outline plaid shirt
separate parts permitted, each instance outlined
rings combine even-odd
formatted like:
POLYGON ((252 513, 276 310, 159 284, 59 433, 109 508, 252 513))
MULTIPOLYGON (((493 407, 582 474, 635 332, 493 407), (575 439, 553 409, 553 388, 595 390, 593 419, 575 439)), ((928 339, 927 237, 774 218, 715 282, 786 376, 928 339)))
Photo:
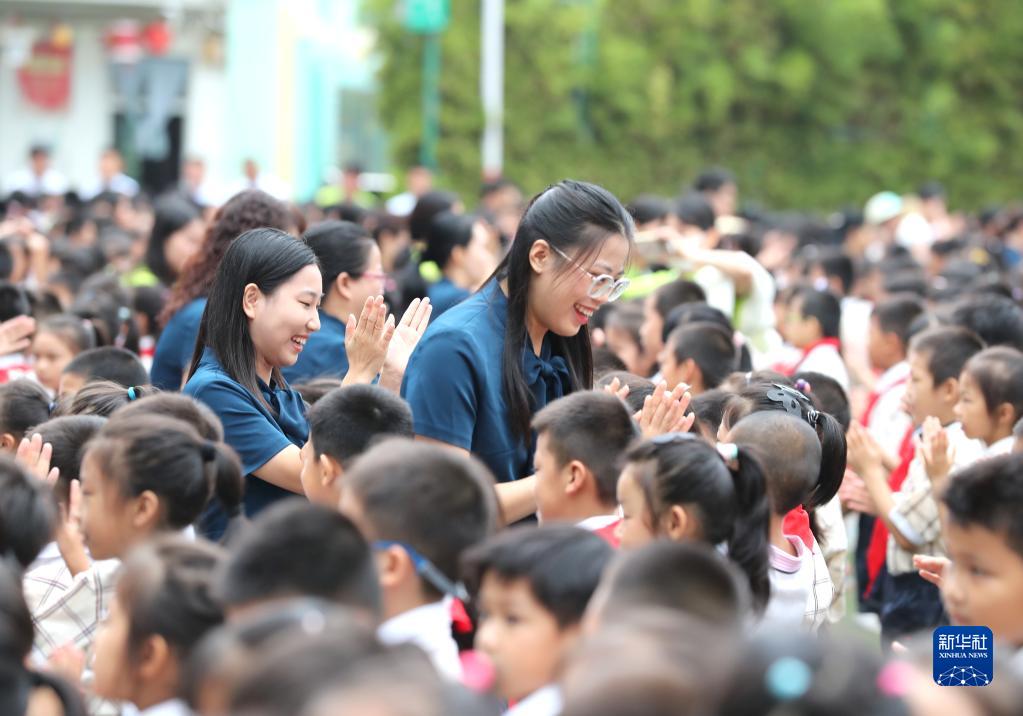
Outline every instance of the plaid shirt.
POLYGON ((38 663, 44 663, 58 647, 72 642, 88 655, 99 624, 106 612, 106 604, 111 595, 116 572, 120 565, 118 560, 97 561, 87 570, 73 577, 62 559, 53 559, 49 547, 40 560, 24 577, 23 586, 27 603, 32 614, 36 633, 32 659, 38 663))
MULTIPOLYGON (((889 535, 886 556, 886 568, 890 574, 897 575, 916 572, 912 557, 916 553, 945 557, 945 550, 941 538, 941 527, 938 503, 924 464, 922 451, 918 450, 909 467, 907 476, 899 491, 892 494, 893 504, 889 517, 904 534, 906 538, 915 543, 913 551, 901 548, 893 536, 889 535)), ((984 447, 979 441, 967 439, 959 423, 955 423, 945 427, 949 442, 955 451, 952 472, 961 469, 983 457, 984 447)))

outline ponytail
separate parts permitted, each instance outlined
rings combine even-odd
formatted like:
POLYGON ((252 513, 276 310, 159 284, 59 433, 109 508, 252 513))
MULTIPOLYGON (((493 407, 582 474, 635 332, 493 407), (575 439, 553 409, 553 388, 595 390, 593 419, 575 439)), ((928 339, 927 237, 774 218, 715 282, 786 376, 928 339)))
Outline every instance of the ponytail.
POLYGON ((770 510, 766 490, 766 481, 761 467, 750 451, 736 447, 734 461, 727 461, 735 487, 736 511, 731 535, 727 541, 728 557, 741 568, 748 578, 755 611, 759 614, 765 609, 770 595, 768 533, 770 510))
POLYGON ((817 434, 821 444, 821 461, 817 481, 803 506, 808 510, 812 510, 828 503, 835 497, 844 477, 847 459, 847 447, 845 435, 840 423, 831 414, 812 410, 808 419, 817 434))
POLYGON ((222 541, 226 543, 244 521, 243 505, 244 481, 238 456, 232 448, 223 442, 217 443, 205 441, 199 444, 200 454, 211 476, 213 488, 213 495, 219 502, 228 519, 228 528, 222 541))

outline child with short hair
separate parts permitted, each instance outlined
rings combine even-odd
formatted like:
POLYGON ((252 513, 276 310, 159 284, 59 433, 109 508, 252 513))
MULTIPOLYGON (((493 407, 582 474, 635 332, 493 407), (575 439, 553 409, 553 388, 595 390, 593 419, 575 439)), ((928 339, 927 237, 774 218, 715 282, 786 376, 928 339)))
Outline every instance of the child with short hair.
POLYGON ((737 567, 712 546, 694 542, 675 542, 661 540, 622 554, 610 566, 590 604, 587 615, 587 631, 591 631, 606 623, 613 623, 627 613, 654 608, 663 608, 736 633, 744 625, 752 605, 747 578, 737 567))
POLYGON ((242 529, 230 546, 230 553, 215 577, 213 588, 231 620, 281 601, 302 597, 320 598, 346 606, 363 615, 371 625, 378 621, 380 609, 380 591, 371 551, 365 540, 351 521, 332 508, 310 503, 300 498, 290 498, 268 508, 242 529))
POLYGON ((498 507, 492 477, 480 462, 445 448, 401 438, 392 438, 380 443, 364 454, 346 475, 339 507, 359 528, 375 553, 382 595, 384 621, 378 632, 382 642, 393 644, 409 642, 423 648, 441 674, 456 680, 463 674, 453 633, 449 597, 465 600, 465 590, 458 582, 458 564, 463 553, 493 532, 498 520, 498 507))
POLYGON ((731 334, 723 327, 707 321, 699 321, 681 325, 672 331, 658 357, 661 375, 671 389, 684 382, 688 387, 694 396, 718 387, 726 377, 737 369, 737 350, 731 334))
POLYGON ((605 325, 606 345, 622 362, 628 372, 645 377, 650 374, 655 364, 656 354, 648 354, 643 348, 641 332, 644 321, 643 311, 639 306, 625 305, 611 310, 605 325))
POLYGON ((618 522, 616 488, 626 449, 640 434, 625 404, 616 396, 597 391, 580 391, 553 402, 535 416, 533 426, 537 439, 534 457, 536 476, 534 487, 538 518, 542 523, 557 522, 572 522, 601 536, 614 546, 618 545, 616 531, 618 522))
POLYGON ((373 443, 388 436, 410 438, 414 436, 412 414, 408 404, 394 393, 374 385, 352 385, 333 390, 318 401, 308 412, 309 438, 301 450, 302 466, 300 477, 306 496, 313 502, 336 508, 341 495, 341 477, 357 457, 368 450, 373 443))
POLYGON ((84 351, 76 356, 65 366, 60 376, 58 395, 61 399, 68 400, 84 385, 94 379, 108 380, 119 384, 126 389, 133 386, 149 385, 149 376, 139 357, 126 349, 110 346, 105 346, 84 351))
POLYGON ((956 473, 941 498, 946 511, 942 533, 952 565, 944 569, 941 592, 952 623, 956 625, 984 625, 990 627, 996 640, 1018 651, 1013 662, 1020 663, 1023 646, 1023 612, 1019 610, 1020 596, 1023 592, 1023 513, 1023 455, 1011 454, 980 461, 956 473))
POLYGON ((32 369, 39 384, 53 395, 57 394, 62 374, 68 364, 78 355, 84 351, 94 348, 96 342, 95 331, 90 322, 77 316, 69 314, 58 314, 41 321, 33 338, 30 354, 32 359, 32 369))
POLYGON ((577 642, 581 632, 580 623, 612 554, 610 546, 596 535, 571 526, 517 527, 500 533, 465 555, 463 572, 481 613, 474 645, 493 662, 496 678, 495 689, 500 697, 517 703, 507 711, 508 716, 554 716, 561 712, 561 696, 557 684, 559 664, 577 642))
POLYGON ((19 379, 0 385, 0 450, 13 454, 18 448, 28 429, 47 420, 51 411, 51 400, 46 391, 33 381, 26 379, 19 379))
POLYGON ((620 532, 622 548, 634 549, 662 537, 673 541, 695 541, 722 548, 745 575, 758 613, 763 610, 769 599, 768 542, 769 509, 764 476, 757 460, 746 449, 724 444, 716 448, 692 433, 672 433, 639 443, 626 453, 626 465, 618 482, 617 491, 622 517, 620 532))
POLYGON ((956 405, 955 412, 968 438, 980 440, 986 447, 986 455, 991 456, 1009 453, 1012 449, 1014 440, 1012 431, 1015 424, 1023 415, 1023 353, 1006 345, 985 349, 970 359, 963 369, 959 383, 959 400, 956 405))
POLYGON ((904 405, 914 425, 922 426, 911 444, 900 449, 901 463, 889 476, 880 447, 864 429, 855 425, 849 432, 850 462, 864 484, 877 519, 866 549, 866 583, 859 586, 863 594, 879 605, 883 640, 886 644, 919 629, 937 626, 945 619, 937 589, 918 575, 912 559, 915 553, 944 556, 935 487, 950 472, 970 464, 983 456, 983 445, 967 437, 955 416, 959 393, 959 375, 972 356, 982 351, 982 343, 974 333, 958 327, 939 327, 919 333, 909 344, 910 377, 904 393, 904 405))
POLYGON ((38 480, 11 457, 0 455, 0 556, 10 559, 23 569, 27 569, 52 539, 57 520, 57 510, 50 491, 45 484, 38 480))
POLYGON ((802 352, 795 364, 786 367, 782 372, 791 375, 797 372, 813 371, 822 373, 835 379, 845 390, 849 390, 849 375, 840 351, 840 337, 841 305, 838 298, 832 293, 811 288, 802 288, 793 295, 787 307, 784 326, 784 334, 787 341, 802 352))
POLYGON ((726 438, 755 454, 763 468, 771 512, 769 520, 770 560, 770 597, 764 615, 763 623, 790 626, 801 626, 815 632, 824 621, 834 599, 833 585, 822 551, 814 538, 784 533, 785 518, 791 511, 808 502, 821 476, 822 446, 817 434, 808 422, 800 417, 782 411, 763 411, 750 414, 732 426, 726 438))
POLYGON ((188 716, 191 712, 178 695, 181 670, 201 638, 224 622, 222 607, 212 598, 210 587, 212 573, 223 557, 221 550, 206 542, 188 540, 180 536, 162 538, 134 549, 125 561, 109 611, 96 637, 94 692, 103 698, 132 703, 141 715, 188 716))

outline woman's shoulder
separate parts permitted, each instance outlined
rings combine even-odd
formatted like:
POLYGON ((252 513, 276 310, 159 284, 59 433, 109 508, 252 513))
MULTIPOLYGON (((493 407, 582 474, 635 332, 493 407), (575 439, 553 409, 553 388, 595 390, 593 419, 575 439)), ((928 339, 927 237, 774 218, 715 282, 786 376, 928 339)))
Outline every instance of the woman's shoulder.
POLYGON ((435 337, 444 336, 454 340, 461 339, 472 343, 496 335, 503 336, 507 310, 507 302, 494 300, 491 292, 484 288, 447 310, 433 321, 424 336, 424 340, 432 335, 435 337))
POLYGON ((194 373, 185 384, 182 392, 198 399, 218 394, 231 394, 246 397, 251 397, 250 391, 229 375, 225 369, 216 362, 204 357, 194 373))

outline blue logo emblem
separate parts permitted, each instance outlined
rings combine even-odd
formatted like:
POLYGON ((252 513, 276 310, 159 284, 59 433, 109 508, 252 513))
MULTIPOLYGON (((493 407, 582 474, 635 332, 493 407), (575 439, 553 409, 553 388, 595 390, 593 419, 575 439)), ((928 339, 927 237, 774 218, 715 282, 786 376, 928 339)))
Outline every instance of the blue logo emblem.
POLYGON ((994 679, 994 642, 991 630, 983 626, 948 626, 935 629, 933 633, 933 679, 940 686, 986 686, 994 679))

